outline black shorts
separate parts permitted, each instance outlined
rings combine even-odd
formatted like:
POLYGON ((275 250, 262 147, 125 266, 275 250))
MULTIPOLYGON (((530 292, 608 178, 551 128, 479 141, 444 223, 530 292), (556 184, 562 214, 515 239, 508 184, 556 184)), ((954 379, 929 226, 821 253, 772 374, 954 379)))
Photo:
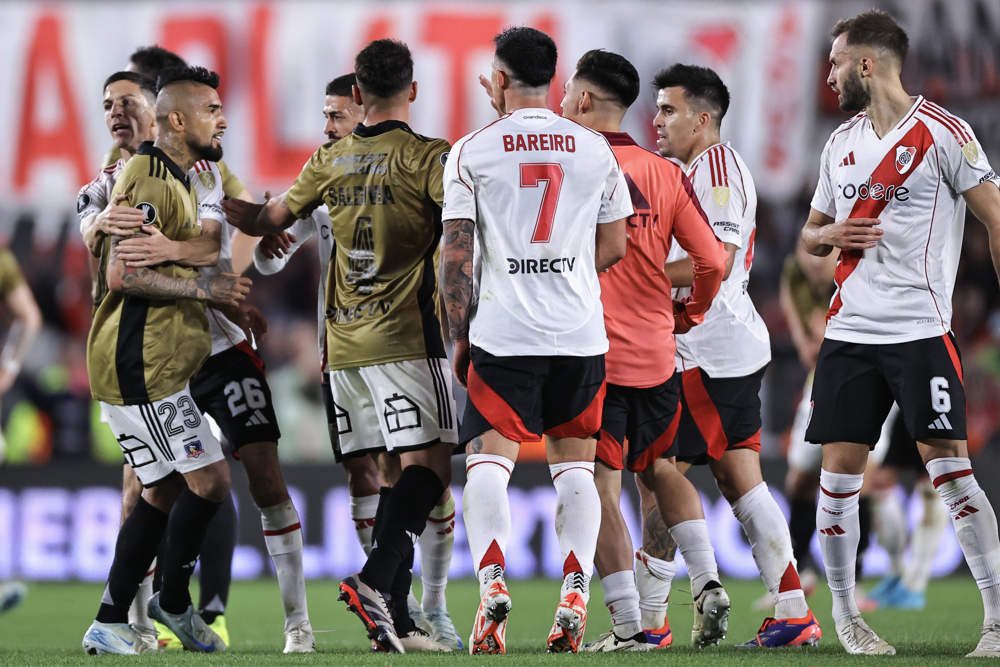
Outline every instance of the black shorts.
POLYGON ((680 393, 680 373, 674 373, 669 380, 660 385, 647 388, 635 388, 608 383, 602 414, 601 437, 597 444, 596 459, 613 469, 620 470, 626 465, 631 472, 642 472, 659 457, 676 455, 675 437, 680 419, 679 401, 680 393), (628 445, 627 457, 623 457, 623 446, 627 439, 628 445))
POLYGON ((281 435, 273 406, 271 394, 265 375, 264 363, 251 346, 244 341, 233 347, 209 357, 199 371, 190 381, 191 393, 199 409, 213 418, 234 452, 244 445, 261 442, 277 442, 281 435))
POLYGON ((889 442, 882 465, 899 469, 914 471, 919 475, 926 474, 926 468, 914 439, 909 436, 901 410, 890 427, 890 435, 889 442))
POLYGON ((962 377, 961 359, 951 333, 943 336, 896 344, 860 344, 824 339, 819 353, 812 393, 812 408, 805 439, 812 443, 851 442, 875 447, 883 425, 894 401, 898 403, 910 438, 919 441, 933 438, 966 440, 966 401, 962 377))
POLYGON ((760 393, 762 379, 767 365, 751 375, 728 378, 712 378, 700 368, 687 369, 681 373, 681 417, 677 435, 679 460, 696 465, 708 464, 710 458, 718 461, 727 450, 745 448, 759 452, 762 423, 760 393))
POLYGON ((605 392, 605 367, 603 355, 587 357, 539 356, 497 357, 473 346, 468 377, 468 399, 459 434, 459 442, 464 444, 492 429, 514 442, 537 441, 541 436, 586 438, 599 435, 602 408, 605 392))

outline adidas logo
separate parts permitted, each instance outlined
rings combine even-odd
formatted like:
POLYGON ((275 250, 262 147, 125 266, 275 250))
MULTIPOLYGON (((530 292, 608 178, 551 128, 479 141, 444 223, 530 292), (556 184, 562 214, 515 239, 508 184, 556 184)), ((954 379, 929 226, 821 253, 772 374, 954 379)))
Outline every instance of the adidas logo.
POLYGON ((945 414, 941 414, 939 418, 929 425, 928 424, 928 429, 935 430, 952 430, 953 428, 950 422, 945 414))
POLYGON ((838 536, 843 535, 847 532, 839 526, 835 524, 835 525, 829 528, 821 529, 819 532, 822 534, 829 536, 838 536))
POLYGON ((956 520, 970 516, 975 513, 978 513, 979 510, 974 507, 970 505, 966 505, 954 518, 956 520))
POLYGON ((246 427, 257 425, 264 425, 270 423, 263 413, 258 409, 253 412, 250 418, 245 424, 246 427))
POLYGON ((846 166, 855 165, 855 160, 854 155, 852 150, 848 154, 839 165, 841 167, 846 166))

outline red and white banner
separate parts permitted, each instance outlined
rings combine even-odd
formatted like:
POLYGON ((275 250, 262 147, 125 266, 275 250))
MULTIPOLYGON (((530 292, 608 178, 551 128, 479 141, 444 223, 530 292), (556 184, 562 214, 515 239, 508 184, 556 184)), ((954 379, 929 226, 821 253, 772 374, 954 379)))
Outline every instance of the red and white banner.
POLYGON ((411 125, 420 133, 454 140, 495 117, 476 77, 490 71, 493 35, 508 25, 527 24, 550 32, 560 47, 560 65, 549 103, 557 108, 564 82, 582 53, 597 47, 623 54, 635 64, 645 82, 643 92, 626 119, 626 128, 642 143, 653 148, 654 92, 648 84, 657 69, 676 62, 707 64, 717 70, 729 87, 734 101, 723 123, 723 134, 747 159, 762 197, 785 198, 798 192, 817 157, 808 155, 818 73, 826 32, 819 2, 488 2, 467 3, 279 2, 9 2, 0 3, 0 214, 30 208, 38 213, 42 231, 51 230, 73 206, 78 187, 96 174, 109 141, 103 118, 101 85, 108 75, 123 68, 135 47, 156 43, 221 73, 224 109, 230 126, 224 141, 227 163, 258 195, 265 187, 280 191, 291 183, 310 153, 325 140, 321 112, 326 81, 351 70, 354 54, 372 38, 393 37, 408 42, 414 55, 420 95, 412 109, 411 125))

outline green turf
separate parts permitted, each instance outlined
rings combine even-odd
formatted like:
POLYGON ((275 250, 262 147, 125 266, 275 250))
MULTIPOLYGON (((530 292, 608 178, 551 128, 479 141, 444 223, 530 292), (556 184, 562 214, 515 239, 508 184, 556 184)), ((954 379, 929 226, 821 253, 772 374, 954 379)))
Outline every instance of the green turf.
MULTIPOLYGON (((898 649, 896 658, 867 658, 847 656, 837 642, 829 614, 830 594, 823 586, 811 600, 826 634, 819 648, 746 651, 733 646, 752 637, 764 615, 751 609, 751 602, 764 591, 760 582, 725 581, 733 602, 729 635, 721 647, 695 651, 687 645, 691 625, 690 597, 675 586, 669 615, 675 634, 675 646, 648 654, 548 655, 542 653, 558 594, 558 583, 547 580, 515 581, 509 585, 514 604, 507 632, 508 657, 484 657, 428 655, 385 656, 367 654, 367 642, 358 620, 337 601, 334 581, 311 582, 308 587, 312 624, 316 630, 331 630, 316 635, 318 655, 282 656, 282 612, 275 580, 234 583, 227 615, 232 643, 229 653, 210 655, 171 653, 140 658, 124 656, 89 657, 83 653, 79 643, 98 606, 102 586, 90 584, 33 584, 23 607, 0 618, 0 665, 37 666, 116 664, 181 665, 376 665, 501 664, 531 665, 583 660, 586 664, 668 662, 680 665, 801 665, 818 666, 892 661, 894 665, 954 664, 977 643, 982 616, 981 598, 971 577, 932 582, 927 609, 921 612, 877 611, 866 616, 873 628, 898 649)), ((461 635, 467 638, 477 603, 476 583, 468 579, 449 583, 449 605, 461 635)), ((609 617, 601 602, 600 588, 595 585, 587 636, 592 640, 608 627, 609 617)))

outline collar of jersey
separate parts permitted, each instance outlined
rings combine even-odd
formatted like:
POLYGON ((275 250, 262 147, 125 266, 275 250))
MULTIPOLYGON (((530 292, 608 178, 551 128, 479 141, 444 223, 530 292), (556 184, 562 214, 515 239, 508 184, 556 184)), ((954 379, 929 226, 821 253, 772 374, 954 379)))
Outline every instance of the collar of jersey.
POLYGON ((397 120, 386 120, 371 126, 366 126, 360 123, 354 128, 353 133, 364 138, 372 137, 380 135, 396 129, 401 129, 413 133, 407 123, 397 120))
POLYGON ((628 133, 624 132, 602 132, 601 133, 608 141, 612 146, 617 145, 638 145, 628 133))
POLYGON ((183 183, 186 188, 190 191, 190 182, 187 175, 165 152, 158 148, 151 141, 141 142, 135 154, 142 155, 148 155, 156 158, 162 161, 174 177, 183 183))

